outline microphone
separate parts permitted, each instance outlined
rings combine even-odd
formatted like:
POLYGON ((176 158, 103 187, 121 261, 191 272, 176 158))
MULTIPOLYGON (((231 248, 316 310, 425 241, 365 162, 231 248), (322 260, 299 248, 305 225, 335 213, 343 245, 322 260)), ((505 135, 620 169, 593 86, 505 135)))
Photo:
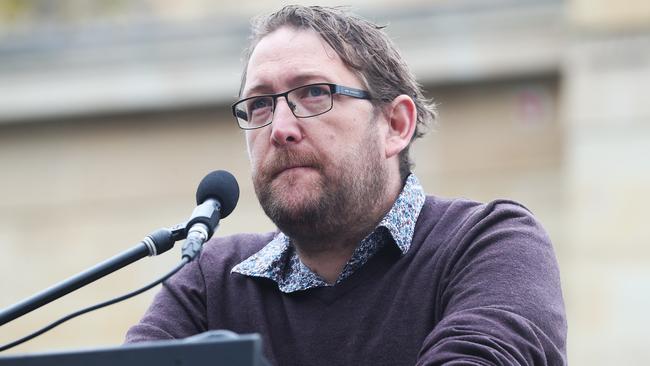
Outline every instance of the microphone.
POLYGON ((202 246, 213 234, 221 218, 227 217, 234 209, 238 201, 239 195, 239 187, 235 178, 231 173, 222 170, 218 170, 210 173, 203 178, 197 189, 196 196, 197 206, 194 210, 190 219, 185 226, 187 231, 187 238, 182 248, 182 257, 192 261, 200 251, 202 246))

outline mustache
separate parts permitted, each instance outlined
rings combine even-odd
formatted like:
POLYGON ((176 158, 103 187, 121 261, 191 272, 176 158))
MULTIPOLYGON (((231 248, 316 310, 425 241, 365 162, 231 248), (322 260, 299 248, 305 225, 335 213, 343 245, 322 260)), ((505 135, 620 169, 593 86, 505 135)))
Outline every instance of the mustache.
POLYGON ((271 156, 267 158, 266 162, 262 165, 260 173, 264 180, 271 180, 284 171, 284 170, 296 167, 310 167, 318 170, 322 170, 322 164, 319 159, 318 155, 310 151, 303 151, 301 152, 293 150, 284 149, 278 150, 271 156))

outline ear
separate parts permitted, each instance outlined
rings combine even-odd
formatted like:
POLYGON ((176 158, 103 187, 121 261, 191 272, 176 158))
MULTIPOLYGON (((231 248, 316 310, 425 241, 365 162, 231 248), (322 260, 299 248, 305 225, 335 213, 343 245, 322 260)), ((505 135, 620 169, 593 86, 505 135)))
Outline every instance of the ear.
POLYGON ((415 131, 417 119, 417 112, 415 104, 409 96, 405 95, 399 95, 391 102, 386 113, 388 120, 388 131, 385 142, 385 149, 386 159, 398 155, 410 142, 415 131))

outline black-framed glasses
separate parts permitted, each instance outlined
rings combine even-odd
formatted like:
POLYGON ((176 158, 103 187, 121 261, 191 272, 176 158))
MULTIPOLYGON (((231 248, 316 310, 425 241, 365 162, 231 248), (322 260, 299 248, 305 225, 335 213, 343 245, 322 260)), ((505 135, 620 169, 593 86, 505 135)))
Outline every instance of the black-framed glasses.
POLYGON ((325 113, 332 109, 333 105, 333 95, 338 94, 361 99, 372 99, 368 91, 338 85, 331 83, 316 83, 298 87, 282 93, 252 96, 241 100, 232 105, 232 111, 237 120, 238 124, 241 129, 248 130, 260 128, 268 125, 272 123, 274 112, 277 104, 277 100, 280 96, 285 98, 294 116, 298 118, 305 118, 317 116, 325 113))

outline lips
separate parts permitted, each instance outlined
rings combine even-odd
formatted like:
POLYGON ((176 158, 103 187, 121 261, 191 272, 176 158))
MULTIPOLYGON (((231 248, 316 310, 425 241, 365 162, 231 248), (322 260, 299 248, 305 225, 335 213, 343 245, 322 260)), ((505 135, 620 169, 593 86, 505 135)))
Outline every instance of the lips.
POLYGON ((310 169, 316 169, 312 166, 306 165, 292 165, 294 166, 289 166, 282 169, 281 169, 273 175, 273 179, 280 175, 286 172, 290 172, 303 170, 310 169))

